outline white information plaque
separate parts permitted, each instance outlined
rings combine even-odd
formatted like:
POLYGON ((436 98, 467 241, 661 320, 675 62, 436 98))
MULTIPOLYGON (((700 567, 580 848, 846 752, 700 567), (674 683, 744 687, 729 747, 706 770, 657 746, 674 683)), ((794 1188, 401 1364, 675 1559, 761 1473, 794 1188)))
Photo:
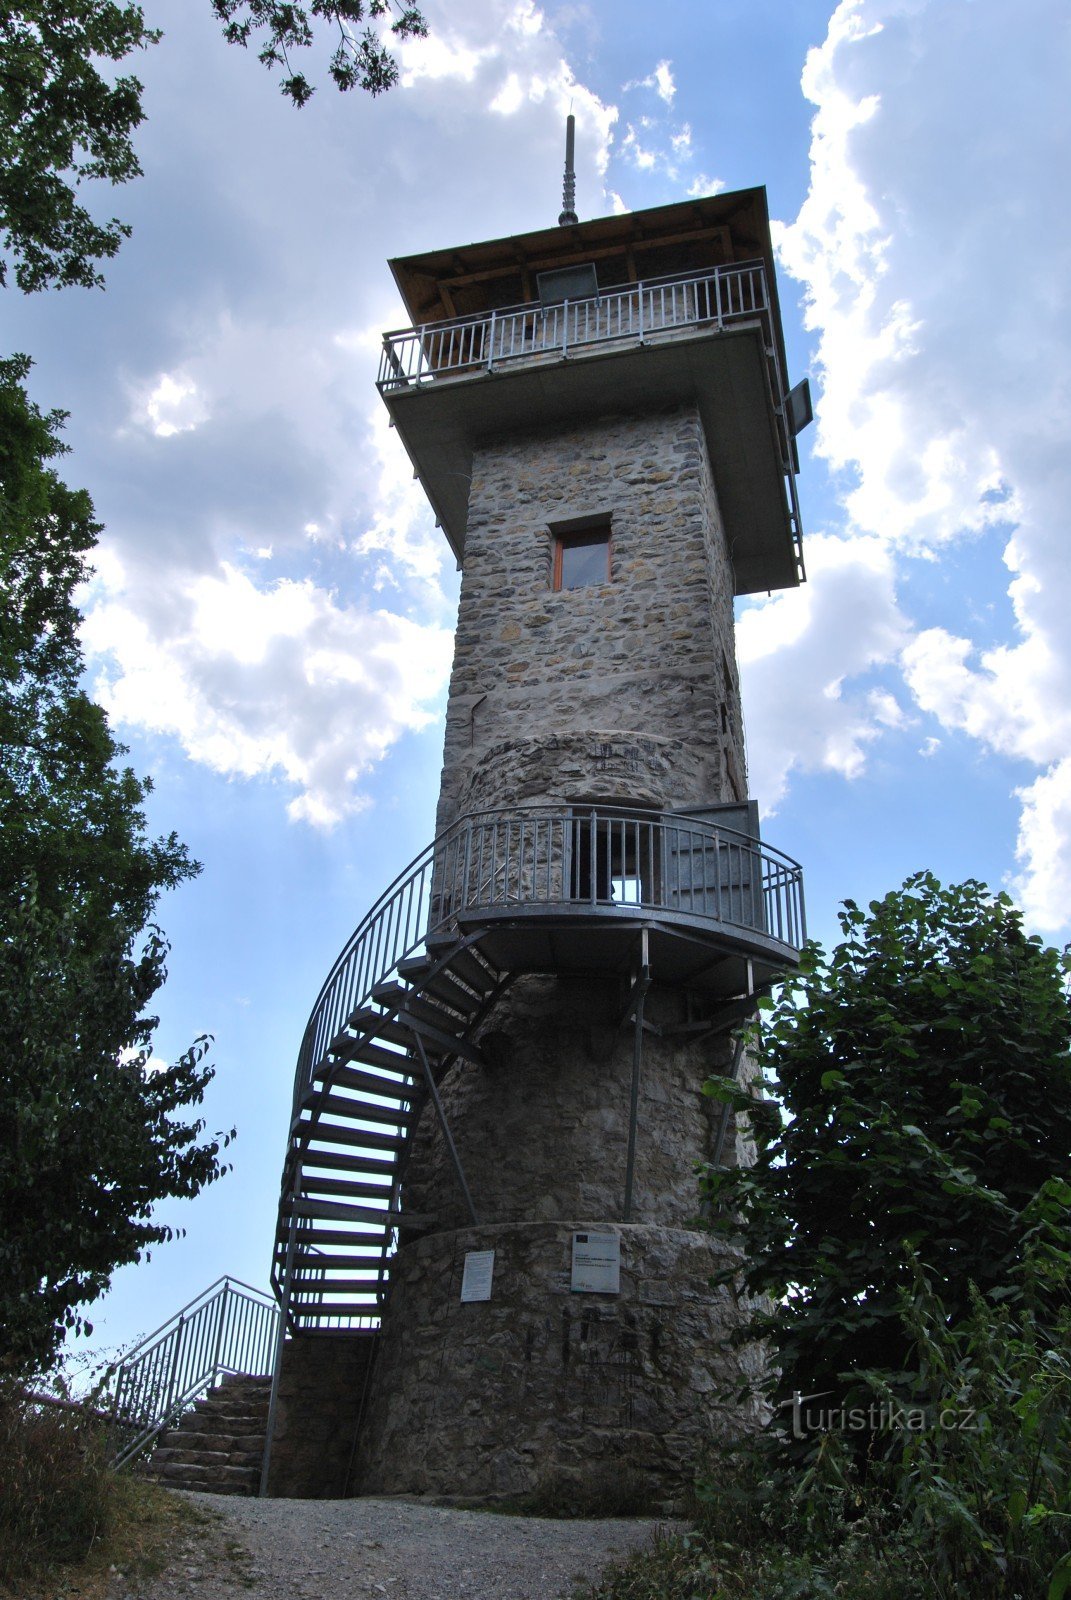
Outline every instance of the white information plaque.
POLYGON ((573 1234, 571 1290, 575 1292, 588 1292, 616 1294, 620 1292, 620 1240, 617 1234, 586 1232, 573 1234))
POLYGON ((491 1250, 467 1252, 465 1256, 460 1299, 462 1303, 490 1301, 491 1297, 495 1252, 491 1250))

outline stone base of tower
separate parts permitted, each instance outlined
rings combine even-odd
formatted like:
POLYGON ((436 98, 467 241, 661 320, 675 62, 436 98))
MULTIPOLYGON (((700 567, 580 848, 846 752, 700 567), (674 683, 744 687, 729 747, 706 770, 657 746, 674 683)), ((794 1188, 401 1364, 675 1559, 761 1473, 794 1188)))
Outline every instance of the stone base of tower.
POLYGON ((284 1341, 277 1392, 277 1409, 271 1449, 267 1492, 271 1497, 340 1498, 348 1494, 355 1439, 375 1348, 374 1336, 367 1332, 305 1332, 284 1341))
POLYGON ((629 1498, 667 1511, 680 1505, 690 1486, 695 1464, 711 1443, 739 1436, 755 1424, 756 1413, 728 1396, 758 1363, 758 1352, 730 1350, 728 1337, 743 1315, 730 1289, 709 1289, 709 1277, 732 1259, 727 1247, 699 1232, 657 1226, 582 1222, 493 1225, 437 1234, 406 1247, 395 1264, 391 1297, 355 1463, 353 1486, 358 1493, 448 1496, 485 1502, 529 1496, 595 1509, 629 1498), (620 1293, 580 1293, 570 1290, 573 1232, 615 1232, 621 1239, 620 1293), (495 1251, 491 1300, 462 1304, 461 1285, 467 1252, 495 1251))

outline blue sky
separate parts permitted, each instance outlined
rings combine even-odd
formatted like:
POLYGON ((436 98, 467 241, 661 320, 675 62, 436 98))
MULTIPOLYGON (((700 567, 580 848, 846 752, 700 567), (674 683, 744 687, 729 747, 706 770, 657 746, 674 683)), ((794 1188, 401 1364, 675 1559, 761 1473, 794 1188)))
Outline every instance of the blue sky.
POLYGON ((833 940, 839 899, 879 895, 918 867, 1009 887, 1046 938, 1066 939, 1071 885, 1071 653, 1067 559, 1071 225, 1062 202, 1069 150, 1071 17, 1056 0, 1023 0, 1013 17, 993 0, 765 0, 535 4, 533 0, 429 0, 430 41, 402 50, 403 84, 378 103, 325 88, 298 114, 252 56, 221 43, 206 0, 150 0, 145 9, 167 37, 139 63, 149 119, 138 137, 145 177, 94 202, 135 226, 100 295, 79 290, 3 302, 4 344, 35 356, 34 399, 69 410, 67 478, 90 489, 107 530, 85 605, 90 678, 139 770, 155 777, 150 825, 186 839, 205 872, 159 908, 173 947, 157 1051, 171 1057, 201 1031, 213 1032, 218 1076, 205 1111, 210 1127, 239 1126, 232 1174, 194 1202, 164 1211, 187 1235, 122 1274, 95 1311, 96 1345, 129 1343, 223 1272, 265 1283, 295 1056, 305 1017, 332 959, 371 902, 431 837, 457 579, 373 388, 380 332, 404 323, 386 257, 546 226, 559 212, 564 115, 578 119, 578 212, 584 218, 765 182, 776 229, 791 378, 810 373, 818 405, 800 477, 810 583, 798 592, 744 603, 738 627, 752 791, 765 809, 764 834, 804 864, 812 933, 833 940))

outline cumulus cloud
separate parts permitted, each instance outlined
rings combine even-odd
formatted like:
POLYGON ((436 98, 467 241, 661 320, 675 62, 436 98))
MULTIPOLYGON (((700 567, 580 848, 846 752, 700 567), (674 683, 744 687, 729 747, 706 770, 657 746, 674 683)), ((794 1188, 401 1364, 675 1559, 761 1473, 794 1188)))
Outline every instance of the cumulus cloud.
POLYGON ((748 710, 750 786, 768 811, 774 811, 784 796, 793 772, 835 771, 849 780, 864 769, 867 748, 884 728, 899 726, 905 714, 890 690, 854 681, 896 659, 907 629, 895 598, 895 567, 889 549, 878 538, 843 539, 820 535, 811 539, 808 549, 810 583, 798 589, 783 591, 743 611, 736 628, 743 697, 748 710))
POLYGON ((435 714, 448 669, 452 645, 451 631, 360 605, 344 605, 306 579, 258 587, 247 575, 224 562, 217 572, 195 578, 146 614, 143 595, 132 605, 113 570, 111 596, 91 608, 84 629, 85 643, 99 661, 94 693, 117 722, 175 736, 190 757, 229 777, 274 776, 300 791, 287 804, 290 817, 329 827, 367 803, 358 786, 373 765, 404 732, 425 727, 435 714))
POLYGON ((459 11, 432 2, 430 38, 401 46, 402 84, 383 101, 322 91, 301 119, 300 141, 272 86, 195 17, 145 66, 150 112, 143 151, 155 206, 115 269, 130 276, 93 322, 101 346, 91 407, 70 395, 74 414, 99 419, 97 501, 108 526, 87 596, 85 641, 100 694, 120 729, 150 729, 174 738, 191 759, 232 777, 274 780, 293 818, 326 827, 368 802, 376 762, 406 733, 422 729, 439 710, 449 664, 455 581, 449 553, 373 386, 382 331, 404 321, 385 257, 484 234, 531 228, 533 184, 546 184, 546 221, 555 221, 565 114, 577 114, 579 197, 589 214, 609 207, 602 183, 616 111, 577 79, 545 14, 530 0, 474 0, 459 11), (213 83, 192 133, 180 87, 201 64, 213 83), (170 109, 188 136, 178 156, 168 135, 170 109), (200 240, 213 239, 212 270, 204 270, 200 240), (345 166, 338 151, 374 152, 345 166))
MULTIPOLYGON (((1017 886, 1041 927, 1065 923, 1067 904, 1047 888, 1071 876, 1071 833, 1064 762, 1071 748, 1071 643, 1066 626, 1071 590, 1064 531, 1071 494, 1071 397, 1063 368, 1071 335, 1071 221, 1065 208, 1051 206, 1052 182, 1071 146, 1071 105, 1065 91, 1071 20, 1052 0, 1028 0, 1009 29, 1006 10, 992 0, 957 7, 938 0, 843 0, 831 18, 826 39, 807 59, 802 88, 814 105, 809 193, 795 221, 777 231, 782 264, 805 287, 807 324, 817 337, 817 448, 841 483, 847 536, 879 542, 900 566, 908 553, 935 562, 954 544, 974 540, 981 558, 1003 538, 1011 623, 1000 643, 972 638, 969 606, 959 628, 926 628, 904 643, 901 670, 918 707, 944 727, 965 732, 995 753, 1045 768, 1024 790, 1017 886), (1025 249, 1029 217, 1037 224, 1037 241, 1025 249), (978 116, 978 107, 1000 104, 999 115, 978 116)), ((813 744, 803 738, 798 759, 805 763, 813 744)))
POLYGON ((1054 930, 1066 927, 1068 906, 1071 902, 1071 854, 1067 842, 1071 835, 1071 758, 1064 757, 1031 784, 1016 791, 1022 802, 1022 813, 1016 855, 1020 870, 1012 877, 1011 886, 1031 923, 1042 929, 1054 930))

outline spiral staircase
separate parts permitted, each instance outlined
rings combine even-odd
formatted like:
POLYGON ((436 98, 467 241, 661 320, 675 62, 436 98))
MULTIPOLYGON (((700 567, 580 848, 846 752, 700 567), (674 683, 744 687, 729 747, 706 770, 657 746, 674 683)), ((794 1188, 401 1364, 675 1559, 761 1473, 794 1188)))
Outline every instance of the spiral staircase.
POLYGON ((388 1291, 391 1258, 402 1230, 415 1234, 432 1219, 400 1210, 401 1189, 412 1132, 429 1100, 436 1105, 438 1083, 458 1058, 480 1065, 482 1055, 473 1040, 491 1006, 509 980, 479 954, 479 934, 430 943, 428 952, 394 962, 393 974, 372 984, 366 1000, 353 1009, 316 1062, 296 1104, 275 1246, 273 1281, 292 1327, 375 1329, 388 1291))
POLYGON ((401 1240, 435 1226, 436 1218, 404 1209, 402 1191, 414 1128, 429 1105, 438 1119, 471 1219, 477 1216, 437 1090, 455 1062, 482 1065, 481 1028, 508 984, 523 973, 617 974, 635 989, 651 975, 707 996, 717 1006, 746 1001, 796 963, 804 935, 801 874, 798 865, 758 839, 719 825, 714 807, 702 816, 593 807, 553 810, 545 807, 489 812, 464 818, 432 843, 384 893, 341 952, 313 1008, 299 1055, 271 1278, 288 1333, 339 1330, 375 1333, 388 1295, 393 1258, 401 1240))

